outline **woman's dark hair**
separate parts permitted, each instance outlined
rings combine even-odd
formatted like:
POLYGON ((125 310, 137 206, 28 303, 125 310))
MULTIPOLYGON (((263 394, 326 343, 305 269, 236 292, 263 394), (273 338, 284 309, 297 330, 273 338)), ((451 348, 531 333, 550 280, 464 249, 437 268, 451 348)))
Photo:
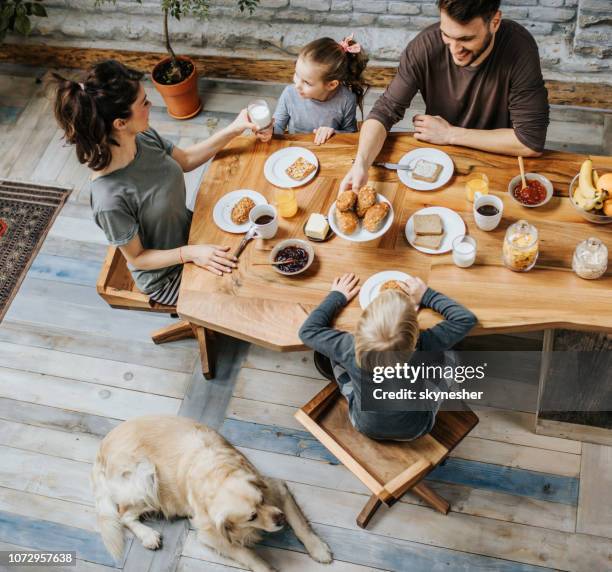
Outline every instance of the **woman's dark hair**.
POLYGON ((439 9, 444 11, 454 20, 461 23, 466 23, 477 17, 481 17, 486 22, 490 21, 491 19, 499 9, 500 5, 500 0, 437 0, 437 4, 439 9))
POLYGON ((111 145, 119 145, 112 135, 113 129, 113 121, 118 118, 127 120, 131 115, 131 106, 137 99, 140 81, 144 74, 134 69, 129 68, 114 60, 107 60, 92 67, 82 82, 73 81, 65 78, 56 73, 52 74, 52 81, 55 85, 54 111, 57 122, 64 131, 64 137, 67 142, 76 146, 76 151, 79 162, 85 164, 94 171, 102 170, 110 164, 112 158, 111 145))
MULTIPOLYGON (((327 82, 336 80, 343 84, 355 94, 357 99, 357 104, 363 116, 363 103, 365 94, 370 86, 361 78, 368 62, 368 57, 362 48, 359 52, 353 53, 345 50, 341 44, 329 37, 325 37, 313 41, 308 44, 300 51, 299 56, 309 60, 321 66, 325 69, 323 80, 327 82)), ((350 37, 344 40, 349 47, 357 43, 350 37)))

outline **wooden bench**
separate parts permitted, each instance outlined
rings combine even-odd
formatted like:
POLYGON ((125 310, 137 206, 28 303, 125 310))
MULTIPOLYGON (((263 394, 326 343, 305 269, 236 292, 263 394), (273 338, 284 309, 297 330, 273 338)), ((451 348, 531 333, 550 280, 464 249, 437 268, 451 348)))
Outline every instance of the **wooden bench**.
POLYGON ((478 423, 478 418, 466 405, 462 411, 440 411, 436 418, 436 423, 431 433, 411 442, 381 441, 370 439, 353 428, 349 419, 347 401, 341 394, 336 383, 332 381, 309 402, 295 413, 295 418, 311 433, 371 491, 372 495, 358 516, 357 524, 364 529, 382 503, 391 506, 410 490, 433 508, 446 515, 450 507, 447 501, 422 482, 425 476, 446 459, 449 454, 478 423))
MULTIPOLYGON (((148 296, 139 291, 135 284, 124 257, 119 248, 111 246, 108 251, 97 281, 97 292, 113 308, 171 314, 177 317, 176 306, 164 305, 150 301, 148 296)), ((209 343, 213 333, 201 326, 193 325, 187 321, 181 320, 176 323, 153 332, 151 336, 154 343, 159 344, 189 338, 196 338, 199 346, 202 371, 205 378, 210 379, 214 376, 211 364, 209 343)))

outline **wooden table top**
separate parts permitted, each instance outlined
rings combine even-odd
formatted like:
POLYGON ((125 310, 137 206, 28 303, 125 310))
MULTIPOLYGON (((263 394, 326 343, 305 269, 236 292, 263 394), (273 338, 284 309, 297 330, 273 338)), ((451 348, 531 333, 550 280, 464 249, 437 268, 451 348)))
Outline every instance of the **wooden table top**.
MULTIPOLYGON (((321 146, 314 146, 311 135, 284 136, 263 144, 252 137, 238 137, 215 157, 206 174, 197 197, 189 243, 224 244, 236 248, 242 236, 223 232, 213 222, 212 211, 219 197, 235 189, 254 189, 273 201, 274 187, 264 179, 263 166, 270 153, 295 144, 312 150, 321 162, 318 176, 297 191, 299 211, 292 219, 279 218, 279 230, 275 239, 252 241, 241 255, 237 271, 220 278, 190 263, 185 266, 178 304, 178 313, 187 320, 272 349, 287 351, 304 349, 297 332, 308 314, 327 295, 333 278, 345 272, 356 272, 364 283, 370 275, 383 270, 401 270, 421 277, 427 284, 464 304, 477 315, 479 322, 471 334, 481 334, 537 330, 554 327, 612 332, 612 268, 599 280, 582 280, 570 268, 575 245, 589 236, 598 236, 612 253, 612 226, 591 224, 577 213, 567 198, 569 183, 587 156, 560 152, 546 152, 542 157, 525 160, 526 171, 540 173, 553 182, 555 195, 546 206, 529 209, 516 204, 507 194, 508 181, 519 172, 516 158, 459 147, 441 147, 455 162, 455 176, 440 190, 428 192, 411 191, 400 182, 395 172, 373 167, 369 174, 371 184, 392 202, 395 215, 393 225, 383 237, 369 243, 355 243, 336 237, 325 243, 312 243, 317 257, 308 271, 292 278, 282 276, 269 266, 254 266, 253 262, 266 262, 272 246, 284 238, 304 238, 302 228, 311 212, 327 213, 336 196, 339 183, 352 164, 359 134, 340 134, 321 146), (478 245, 476 264, 467 270, 454 266, 451 254, 429 255, 418 252, 408 244, 403 232, 407 220, 416 210, 433 205, 449 207, 460 214, 478 245), (507 227, 523 217, 539 229, 540 251, 537 266, 528 273, 516 273, 502 266, 502 245, 507 227), (473 220, 472 203, 466 201, 464 187, 467 173, 474 171, 486 173, 490 181, 490 192, 504 201, 504 216, 498 228, 490 232, 480 231, 473 220)), ((397 162, 406 151, 426 146, 407 134, 391 133, 378 160, 397 162)), ((356 298, 337 316, 336 327, 351 331, 362 313, 356 298)), ((426 309, 418 314, 421 328, 432 327, 441 317, 426 309)), ((612 171, 612 157, 590 156, 599 172, 612 171)))

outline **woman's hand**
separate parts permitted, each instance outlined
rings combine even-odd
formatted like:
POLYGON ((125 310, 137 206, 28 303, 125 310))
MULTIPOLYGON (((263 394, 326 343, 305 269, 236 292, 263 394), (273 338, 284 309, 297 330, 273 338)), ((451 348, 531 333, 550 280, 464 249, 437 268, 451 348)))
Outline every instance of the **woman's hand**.
POLYGON ((356 296, 360 289, 358 285, 359 278, 352 273, 348 273, 334 279, 332 284, 331 291, 337 291, 343 294, 349 302, 356 296))
POLYGON ((415 304, 417 310, 418 310, 424 294, 427 289, 427 286, 420 277, 416 277, 411 276, 403 282, 400 282, 400 287, 411 297, 415 304))
POLYGON ((242 134, 243 130, 250 129, 256 133, 259 127, 249 119, 248 110, 245 108, 240 111, 240 112, 234 120, 228 127, 231 131, 238 135, 242 134))
POLYGON ((231 273, 232 269, 237 267, 236 258, 228 252, 230 247, 216 245, 191 245, 186 248, 186 258, 199 266, 208 270, 214 274, 221 276, 224 273, 231 273))
POLYGON ((316 145, 320 145, 324 143, 332 137, 335 132, 334 128, 322 126, 312 131, 315 135, 314 142, 316 145))
POLYGON ((267 142, 272 139, 275 120, 272 117, 272 122, 268 127, 261 130, 255 131, 255 135, 258 140, 262 142, 267 142))

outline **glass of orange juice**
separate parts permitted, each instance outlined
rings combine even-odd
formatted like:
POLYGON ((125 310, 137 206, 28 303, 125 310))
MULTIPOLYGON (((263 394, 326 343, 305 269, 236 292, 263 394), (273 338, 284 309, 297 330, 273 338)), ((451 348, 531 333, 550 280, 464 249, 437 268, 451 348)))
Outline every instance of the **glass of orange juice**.
POLYGON ((284 218, 289 218, 294 216, 298 210, 298 205, 295 192, 291 189, 279 189, 275 189, 275 202, 279 215, 284 218))
POLYGON ((489 194, 489 180, 486 174, 482 173, 472 173, 465 182, 466 197, 468 201, 473 202, 475 193, 479 192, 483 195, 489 194))

